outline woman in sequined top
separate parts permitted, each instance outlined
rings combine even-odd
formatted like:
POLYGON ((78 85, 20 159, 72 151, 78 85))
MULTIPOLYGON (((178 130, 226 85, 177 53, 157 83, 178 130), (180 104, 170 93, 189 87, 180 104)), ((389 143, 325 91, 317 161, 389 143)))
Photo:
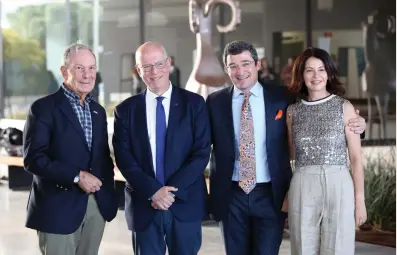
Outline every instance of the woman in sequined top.
POLYGON ((355 228, 365 222, 367 217, 364 199, 364 174, 362 160, 360 136, 352 131, 347 125, 348 120, 357 116, 351 103, 341 97, 344 93, 344 88, 338 78, 338 71, 330 56, 326 51, 316 48, 309 48, 300 55, 294 64, 292 81, 289 87, 290 92, 299 93, 300 99, 287 110, 287 122, 289 137, 290 151, 292 158, 295 162, 295 168, 289 191, 284 204, 284 209, 288 208, 290 232, 291 236, 291 253, 299 255, 313 254, 326 255, 353 255, 355 243, 355 228), (350 161, 351 175, 349 169, 348 162, 350 161))

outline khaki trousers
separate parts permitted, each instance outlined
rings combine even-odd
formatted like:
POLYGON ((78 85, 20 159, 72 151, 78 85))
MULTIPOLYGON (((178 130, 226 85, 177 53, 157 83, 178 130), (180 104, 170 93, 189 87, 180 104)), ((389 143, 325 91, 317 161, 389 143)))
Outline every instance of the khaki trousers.
POLYGON ((87 210, 81 226, 74 233, 65 235, 59 234, 46 233, 38 231, 39 244, 40 250, 43 255, 97 255, 102 238, 105 226, 105 221, 100 213, 95 197, 91 194, 89 196, 87 210))
POLYGON ((318 166, 310 166, 300 167, 295 170, 290 186, 289 195, 289 220, 291 247, 291 255, 354 255, 355 249, 355 245, 354 188, 351 176, 346 166, 324 165, 318 166))

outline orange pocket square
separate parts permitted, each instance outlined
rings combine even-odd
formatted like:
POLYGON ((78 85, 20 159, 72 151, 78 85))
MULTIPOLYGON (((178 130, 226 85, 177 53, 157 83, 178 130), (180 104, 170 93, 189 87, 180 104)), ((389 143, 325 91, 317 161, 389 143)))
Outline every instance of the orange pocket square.
POLYGON ((277 120, 281 118, 282 118, 283 114, 283 111, 282 110, 278 110, 278 111, 275 117, 275 120, 277 120))

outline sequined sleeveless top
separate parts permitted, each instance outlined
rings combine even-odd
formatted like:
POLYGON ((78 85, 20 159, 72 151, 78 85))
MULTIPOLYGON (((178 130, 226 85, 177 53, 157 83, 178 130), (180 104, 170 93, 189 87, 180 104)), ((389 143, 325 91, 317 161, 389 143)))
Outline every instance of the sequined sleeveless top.
POLYGON ((292 114, 292 130, 295 153, 295 166, 298 167, 313 165, 347 165, 347 143, 345 135, 344 124, 343 106, 345 99, 335 95, 331 95, 323 99, 310 102, 302 100, 293 105, 292 114))

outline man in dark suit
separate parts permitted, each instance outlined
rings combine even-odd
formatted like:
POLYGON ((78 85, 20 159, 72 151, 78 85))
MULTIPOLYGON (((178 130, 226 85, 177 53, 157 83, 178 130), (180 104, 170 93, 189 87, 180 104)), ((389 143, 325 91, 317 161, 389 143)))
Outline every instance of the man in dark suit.
POLYGON ((24 165, 26 170, 34 175, 31 191, 28 202, 26 226, 38 232, 40 250, 42 254, 51 255, 97 255, 105 225, 105 221, 111 221, 116 215, 118 207, 118 198, 114 186, 114 165, 110 156, 108 141, 106 114, 104 109, 92 99, 90 93, 94 86, 96 73, 96 60, 94 54, 87 46, 80 44, 74 44, 66 49, 64 55, 64 61, 61 71, 65 81, 58 91, 34 102, 30 109, 25 126, 23 139, 24 153, 24 165))
POLYGON ((175 87, 181 88, 180 75, 180 69, 176 66, 175 61, 175 59, 172 55, 170 58, 171 62, 170 78, 171 84, 175 87))
MULTIPOLYGON (((282 238, 283 229, 286 213, 281 210, 289 185, 292 175, 289 152, 287 131, 285 114, 287 107, 293 100, 292 96, 287 95, 284 87, 264 85, 259 84, 257 75, 260 68, 260 62, 256 51, 252 44, 242 41, 234 41, 225 46, 223 58, 226 70, 232 81, 234 86, 212 93, 207 99, 207 105, 209 112, 213 148, 211 160, 210 189, 210 211, 215 220, 221 223, 226 252, 229 255, 267 254, 272 255, 278 254, 282 238)), ((357 124, 356 130, 361 133, 365 127, 365 121, 361 118, 356 118, 357 124)))
POLYGON ((147 86, 147 90, 142 93, 129 98, 116 107, 113 142, 117 166, 127 181, 125 194, 126 200, 125 210, 128 226, 133 233, 133 242, 135 254, 149 255, 164 255, 168 246, 169 254, 197 254, 201 246, 201 222, 206 214, 207 193, 204 172, 209 160, 210 152, 210 129, 208 115, 204 99, 198 95, 173 86, 169 81, 170 61, 163 46, 153 42, 147 42, 139 47, 136 53, 137 67, 138 72, 147 86))

